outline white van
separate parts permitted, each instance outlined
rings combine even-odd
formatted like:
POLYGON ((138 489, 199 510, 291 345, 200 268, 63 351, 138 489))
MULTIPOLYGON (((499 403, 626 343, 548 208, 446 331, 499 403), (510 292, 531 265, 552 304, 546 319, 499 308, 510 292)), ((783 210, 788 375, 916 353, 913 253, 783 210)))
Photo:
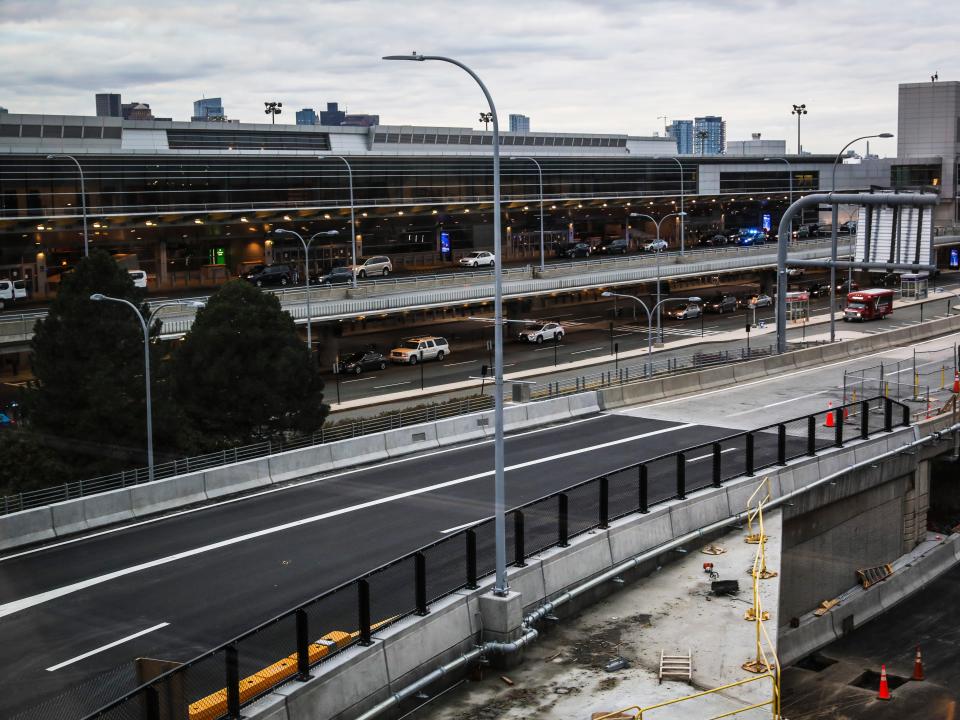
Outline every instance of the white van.
POLYGON ((128 270, 128 274, 129 274, 134 283, 135 287, 146 289, 147 287, 147 275, 146 271, 136 269, 138 270, 128 270))
POLYGON ((0 300, 9 301, 13 301, 27 298, 27 293, 26 282, 23 280, 18 280, 0 279, 0 300))

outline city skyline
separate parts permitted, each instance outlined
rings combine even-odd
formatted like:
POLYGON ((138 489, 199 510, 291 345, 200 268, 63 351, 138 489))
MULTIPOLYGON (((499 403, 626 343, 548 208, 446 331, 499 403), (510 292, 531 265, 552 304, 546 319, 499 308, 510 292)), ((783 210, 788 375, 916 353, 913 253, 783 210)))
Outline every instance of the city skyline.
MULTIPOLYGON (((482 8, 458 7, 457 27, 472 27, 470 37, 446 27, 437 3, 424 4, 386 22, 383 1, 317 3, 318 13, 304 13, 299 4, 278 2, 265 9, 251 4, 247 13, 229 13, 218 2, 200 7, 173 1, 159 18, 147 3, 135 2, 119 7, 95 1, 81 8, 54 2, 13 0, 0 7, 0 26, 6 38, 0 60, 19 67, 0 100, 11 112, 93 115, 92 95, 111 91, 147 101, 155 114, 186 121, 197 97, 218 96, 240 122, 263 122, 263 100, 280 100, 289 108, 315 107, 326 97, 341 97, 345 111, 376 109, 383 123, 475 127, 484 99, 462 78, 432 66, 404 67, 381 62, 382 54, 411 51, 454 55, 481 71, 496 99, 502 127, 518 109, 537 117, 540 131, 646 134, 664 133, 664 120, 695 117, 708 110, 724 117, 729 140, 748 139, 755 131, 767 138, 786 139, 788 152, 796 152, 796 123, 789 111, 795 101, 807 104, 801 135, 805 151, 831 152, 857 134, 895 130, 897 83, 926 81, 938 69, 942 80, 952 80, 950 43, 932 38, 928 28, 937 27, 946 39, 960 24, 946 7, 920 2, 907 8, 889 3, 850 2, 838 7, 741 0, 733 13, 699 1, 646 4, 638 17, 633 4, 615 0, 591 4, 561 3, 549 14, 511 6, 509 16, 482 8), (755 36, 778 39, 757 41, 754 52, 742 53, 730 34, 743 31, 742 16, 749 15, 755 36), (282 28, 285 39, 282 54, 255 38, 282 28), (683 49, 666 73, 650 64, 677 49, 683 49), (216 17, 218 33, 200 38, 198 32, 216 17), (869 39, 893 32, 899 42, 878 44, 869 39), (318 57, 313 40, 319 34, 325 36, 324 51, 318 57), (88 31, 99 38, 96 47, 81 40, 88 31), (831 50, 827 53, 812 50, 811 38, 831 50), (338 28, 338 33, 320 32, 315 23, 338 28), (661 29, 683 27, 682 38, 661 29), (791 28, 791 35, 782 40, 781 27, 791 28)), ((895 139, 871 145, 880 154, 895 154, 895 139)), ((293 113, 277 120, 293 124, 293 113)))

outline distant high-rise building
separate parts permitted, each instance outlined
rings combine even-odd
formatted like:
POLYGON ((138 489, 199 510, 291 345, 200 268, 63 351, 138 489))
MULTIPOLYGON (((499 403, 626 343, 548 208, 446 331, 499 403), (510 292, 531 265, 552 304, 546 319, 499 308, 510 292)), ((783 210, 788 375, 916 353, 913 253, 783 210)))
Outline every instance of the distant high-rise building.
POLYGON ((99 93, 95 95, 96 101, 96 115, 102 117, 121 117, 121 95, 118 93, 99 93))
POLYGON ((225 121, 225 113, 221 98, 216 98, 206 98, 193 102, 194 107, 192 121, 225 121))
POLYGON ((8 109, 4 107, 0 106, 0 114, 4 114, 8 113, 8 109))
POLYGON ((121 105, 121 115, 123 119, 134 120, 151 120, 155 119, 148 103, 142 103, 134 102, 132 103, 125 103, 121 105))
POLYGON ((372 127, 380 124, 379 115, 361 114, 346 114, 340 125, 347 126, 372 127))
POLYGON ((692 154, 694 146, 693 139, 693 121, 689 120, 674 120, 667 129, 668 135, 676 141, 678 154, 685 155, 692 154))
POLYGON ((343 122, 346 116, 345 111, 340 110, 337 102, 327 102, 327 109, 320 112, 320 124, 328 126, 340 126, 343 122))
POLYGON ((295 115, 297 125, 317 125, 319 119, 317 113, 311 108, 305 108, 296 112, 295 115))
POLYGON ((509 114, 509 128, 510 132, 525 133, 530 133, 530 117, 520 114, 509 114))
POLYGON ((726 124, 720 116, 703 116, 694 119, 693 135, 694 145, 694 154, 705 155, 721 155, 725 153, 726 139, 726 124))

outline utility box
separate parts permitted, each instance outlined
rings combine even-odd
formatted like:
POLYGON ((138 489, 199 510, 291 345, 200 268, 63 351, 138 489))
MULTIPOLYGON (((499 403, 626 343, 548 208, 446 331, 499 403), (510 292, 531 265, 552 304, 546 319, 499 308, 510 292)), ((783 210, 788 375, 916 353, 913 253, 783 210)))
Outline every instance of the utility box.
POLYGON ((531 399, 531 385, 527 383, 512 383, 512 400, 517 403, 524 402, 529 402, 531 399))

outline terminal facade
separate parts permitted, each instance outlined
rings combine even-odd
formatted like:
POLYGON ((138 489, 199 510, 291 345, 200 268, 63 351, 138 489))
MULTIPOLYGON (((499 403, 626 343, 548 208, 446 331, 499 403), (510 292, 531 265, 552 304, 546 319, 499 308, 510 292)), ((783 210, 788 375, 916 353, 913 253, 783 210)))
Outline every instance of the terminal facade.
MULTIPOLYGON (((358 255, 386 254, 412 266, 452 265, 463 253, 492 247, 492 133, 473 129, 404 126, 338 127, 207 122, 138 121, 112 117, 49 116, 0 114, 0 277, 27 278, 30 291, 40 297, 54 290, 60 275, 78 262, 84 248, 80 172, 70 156, 79 162, 85 184, 89 243, 148 273, 151 289, 216 285, 256 263, 302 262, 299 244, 272 234, 280 226, 306 235, 337 229, 311 256, 314 272, 344 261, 350 254, 350 199, 347 163, 352 171, 358 255)), ((600 134, 507 132, 501 134, 504 260, 517 262, 539 256, 540 188, 535 160, 541 164, 548 249, 576 240, 596 244, 620 236, 634 244, 653 235, 654 225, 634 212, 658 218, 684 210, 686 243, 690 246, 723 230, 773 225, 790 202, 791 178, 794 196, 830 189, 834 155, 743 157, 678 155, 674 138, 600 134)), ((945 136, 957 137, 957 82, 901 85, 898 159, 869 158, 837 167, 837 190, 927 186, 942 192, 935 223, 943 227, 956 222, 956 144, 945 136), (932 124, 943 131, 932 145, 925 127, 932 124)), ((672 250, 679 246, 679 221, 675 216, 661 228, 672 250)))

